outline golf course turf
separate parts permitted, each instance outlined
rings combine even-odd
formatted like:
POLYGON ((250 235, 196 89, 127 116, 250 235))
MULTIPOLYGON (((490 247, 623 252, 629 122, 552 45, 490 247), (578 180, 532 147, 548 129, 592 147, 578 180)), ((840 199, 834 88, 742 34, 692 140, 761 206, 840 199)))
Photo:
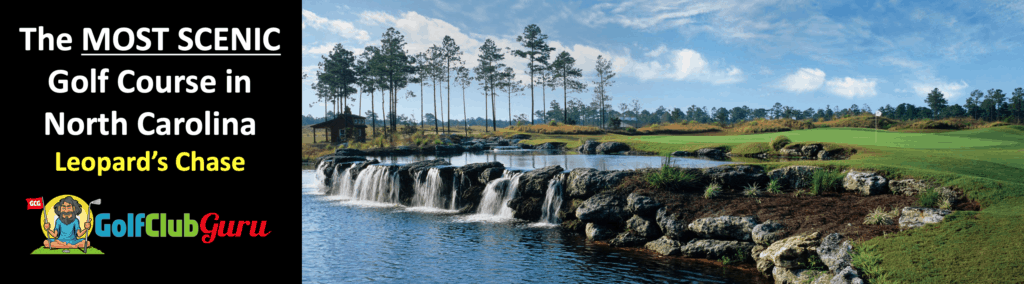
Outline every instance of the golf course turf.
MULTIPOLYGON (((911 178, 928 181, 936 187, 952 187, 965 194, 967 199, 979 202, 981 211, 958 211, 948 216, 944 222, 871 239, 856 244, 855 266, 874 283, 920 283, 924 282, 947 283, 1024 283, 1024 219, 1024 126, 1012 125, 986 128, 935 133, 912 133, 860 128, 823 128, 745 135, 656 135, 630 136, 613 134, 599 135, 551 135, 528 133, 534 137, 525 143, 565 142, 570 150, 586 140, 626 142, 635 150, 667 155, 675 151, 691 151, 707 147, 718 147, 737 154, 753 154, 772 151, 767 142, 779 135, 786 135, 793 143, 818 142, 828 149, 844 148, 856 153, 845 160, 814 160, 775 162, 752 161, 768 170, 795 164, 829 166, 843 170, 855 169, 879 172, 889 179, 911 178)), ((501 135, 511 135, 522 132, 508 132, 501 135)))

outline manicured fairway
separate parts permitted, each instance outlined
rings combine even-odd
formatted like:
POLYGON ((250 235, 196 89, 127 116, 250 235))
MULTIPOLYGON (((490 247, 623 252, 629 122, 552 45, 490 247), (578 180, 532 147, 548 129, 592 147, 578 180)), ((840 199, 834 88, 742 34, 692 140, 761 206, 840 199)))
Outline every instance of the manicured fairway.
POLYGON ((1021 147, 1021 135, 1008 135, 989 129, 983 129, 941 133, 904 133, 881 130, 854 128, 821 128, 817 129, 801 130, 777 133, 767 133, 748 135, 722 136, 637 136, 629 137, 630 140, 659 143, 681 144, 690 143, 730 143, 767 142, 779 135, 784 135, 794 142, 804 142, 808 141, 841 143, 865 146, 878 146, 900 148, 925 149, 948 149, 1021 147))

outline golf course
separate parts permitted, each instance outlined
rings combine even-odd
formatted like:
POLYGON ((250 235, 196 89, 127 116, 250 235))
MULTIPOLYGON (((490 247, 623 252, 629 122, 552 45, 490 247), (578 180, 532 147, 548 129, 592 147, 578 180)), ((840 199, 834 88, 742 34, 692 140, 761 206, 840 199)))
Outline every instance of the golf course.
POLYGON ((563 142, 571 150, 586 140, 624 142, 635 150, 666 156, 675 151, 692 151, 703 148, 719 148, 737 155, 747 155, 773 151, 769 144, 776 136, 783 135, 796 145, 812 142, 823 145, 826 150, 842 149, 850 158, 834 160, 760 161, 750 162, 770 170, 792 165, 810 165, 838 169, 876 172, 892 180, 911 178, 928 182, 935 187, 950 187, 960 192, 971 202, 976 202, 981 210, 961 210, 947 216, 943 222, 857 242, 854 246, 853 264, 874 283, 949 283, 966 281, 980 283, 1018 283, 1024 280, 1024 246, 1020 242, 1024 228, 1024 128, 1019 124, 931 133, 913 133, 863 128, 820 128, 745 135, 640 135, 634 136, 614 134, 593 135, 542 134, 516 131, 507 131, 499 135, 529 134, 534 137, 526 143, 563 142))

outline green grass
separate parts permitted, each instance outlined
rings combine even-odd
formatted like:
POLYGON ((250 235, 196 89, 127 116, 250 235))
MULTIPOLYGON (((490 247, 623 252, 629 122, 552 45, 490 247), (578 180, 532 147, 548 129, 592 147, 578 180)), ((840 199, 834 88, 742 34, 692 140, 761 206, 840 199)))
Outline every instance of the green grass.
MULTIPOLYGON (((784 134, 794 143, 819 142, 828 150, 846 146, 858 151, 847 160, 768 162, 754 162, 767 168, 776 168, 798 164, 828 167, 837 171, 853 169, 877 171, 890 179, 914 178, 927 181, 938 187, 952 187, 964 192, 967 198, 979 202, 983 210, 975 212, 956 212, 948 216, 945 222, 869 240, 855 246, 861 253, 875 258, 857 267, 879 282, 898 282, 907 283, 936 282, 1019 283, 1024 280, 1024 245, 1019 244, 1024 229, 1024 126, 1012 125, 936 133, 910 133, 860 128, 846 128, 836 127, 789 131, 784 134)), ((615 141, 627 143, 634 149, 665 155, 675 151, 691 151, 707 147, 718 147, 728 150, 750 153, 760 150, 748 150, 766 146, 778 133, 763 133, 747 135, 716 136, 704 135, 673 136, 665 135, 629 136, 614 134, 534 137, 572 142, 588 138, 598 141, 615 141)))
POLYGON ((717 183, 713 183, 707 186, 703 196, 706 199, 710 199, 718 196, 721 192, 721 186, 717 183))
POLYGON ((678 168, 666 164, 661 166, 660 170, 646 174, 645 178, 647 182, 656 188, 668 188, 669 186, 692 181, 696 177, 678 168))
POLYGON ((845 176, 843 172, 836 170, 817 170, 812 173, 811 180, 810 195, 817 195, 824 192, 831 191, 841 191, 842 181, 845 176))
POLYGON ((83 253, 81 249, 73 248, 75 249, 66 249, 70 252, 64 254, 63 249, 54 249, 52 250, 44 246, 39 247, 30 253, 33 255, 103 255, 104 253, 100 250, 92 247, 88 248, 87 253, 83 253))

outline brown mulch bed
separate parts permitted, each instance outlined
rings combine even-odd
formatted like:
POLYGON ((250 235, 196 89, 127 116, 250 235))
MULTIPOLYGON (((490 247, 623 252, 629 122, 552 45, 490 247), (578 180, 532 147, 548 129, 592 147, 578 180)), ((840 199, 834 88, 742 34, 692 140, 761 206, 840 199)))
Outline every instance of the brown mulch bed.
MULTIPOLYGON (((863 224, 867 214, 878 207, 888 210, 914 205, 919 197, 887 194, 870 196, 863 196, 853 192, 829 192, 816 196, 803 195, 795 197, 792 189, 780 194, 773 194, 762 191, 760 197, 743 196, 740 190, 724 189, 718 197, 706 200, 703 196, 703 190, 691 189, 680 192, 673 192, 651 188, 647 183, 638 177, 626 179, 617 190, 629 188, 652 197, 668 207, 668 213, 679 213, 680 220, 687 223, 700 218, 730 215, 735 216, 755 216, 759 224, 771 220, 784 224, 790 236, 817 231, 826 234, 837 232, 848 238, 860 241, 900 231, 898 224, 890 225, 867 225, 863 224)), ((979 210, 978 202, 958 202, 954 210, 979 210)))

